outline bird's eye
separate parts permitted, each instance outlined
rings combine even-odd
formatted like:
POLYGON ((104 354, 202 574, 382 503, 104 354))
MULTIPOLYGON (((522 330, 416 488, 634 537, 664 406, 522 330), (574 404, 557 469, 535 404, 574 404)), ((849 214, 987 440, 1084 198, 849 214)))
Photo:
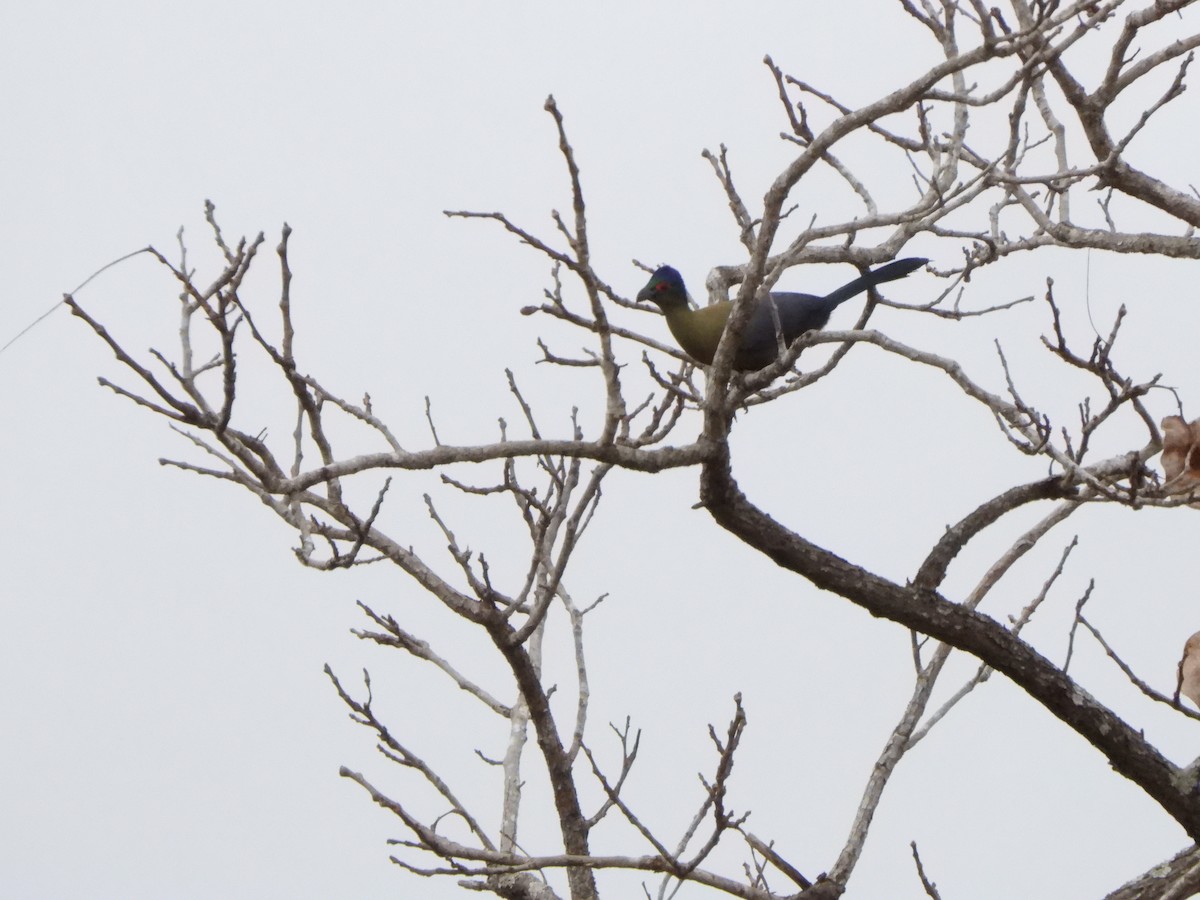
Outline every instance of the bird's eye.
POLYGON ((655 291, 662 292, 667 290, 668 286, 666 282, 659 282, 655 287, 655 291))

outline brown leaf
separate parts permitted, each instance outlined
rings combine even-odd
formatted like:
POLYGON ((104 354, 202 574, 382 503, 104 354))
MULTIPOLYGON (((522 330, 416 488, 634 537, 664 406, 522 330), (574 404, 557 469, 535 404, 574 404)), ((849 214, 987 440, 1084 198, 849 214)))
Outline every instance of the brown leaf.
POLYGON ((1200 486, 1200 418, 1189 424, 1180 416, 1170 416, 1162 419, 1163 437, 1162 464, 1167 483, 1167 489, 1176 492, 1186 492, 1200 486))
POLYGON ((1183 656, 1179 666, 1179 692, 1188 698, 1200 708, 1200 632, 1196 632, 1186 641, 1183 656))

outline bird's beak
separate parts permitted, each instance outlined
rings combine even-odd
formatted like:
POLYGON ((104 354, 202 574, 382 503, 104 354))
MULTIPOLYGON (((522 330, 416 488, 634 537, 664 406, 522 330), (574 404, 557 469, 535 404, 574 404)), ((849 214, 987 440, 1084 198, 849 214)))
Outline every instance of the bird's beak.
POLYGON ((649 287, 644 287, 636 296, 636 302, 651 302, 651 292, 649 287))

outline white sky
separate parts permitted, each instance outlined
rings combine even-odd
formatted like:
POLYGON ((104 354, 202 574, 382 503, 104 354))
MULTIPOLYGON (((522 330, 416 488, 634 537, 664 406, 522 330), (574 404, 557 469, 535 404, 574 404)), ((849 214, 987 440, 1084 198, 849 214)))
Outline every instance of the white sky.
MULTIPOLYGON (((892 3, 844 0, 839 4, 765 2, 735 13, 733 3, 356 4, 352 13, 315 3, 78 3, 9 5, 0 32, 0 342, 18 331, 102 264, 151 242, 171 256, 182 224, 196 264, 212 264, 201 209, 209 197, 228 235, 268 233, 250 288, 266 310, 275 302, 273 247, 288 222, 302 364, 350 399, 368 391, 405 442, 422 444, 424 395, 429 393, 444 441, 490 440, 498 415, 517 420, 502 372, 512 366, 558 430, 574 403, 592 409, 595 384, 534 367, 539 333, 573 351, 580 337, 517 313, 548 285, 547 265, 487 224, 445 220, 442 209, 503 210, 544 235, 570 198, 544 96, 556 95, 583 170, 598 269, 632 297, 645 278, 629 261, 673 262, 697 292, 710 265, 740 261, 732 220, 700 149, 727 143, 744 197, 755 199, 788 157, 783 118, 762 55, 858 104, 917 72, 932 49, 892 3)), ((505 724, 474 718, 463 697, 407 660, 355 640, 356 599, 404 619, 451 651, 472 641, 398 572, 315 575, 294 562, 292 537, 251 497, 156 464, 191 452, 167 427, 95 385, 96 374, 120 375, 106 349, 62 309, 0 357, 6 499, 0 541, 0 894, 23 898, 454 897, 455 886, 415 881, 386 861, 398 825, 336 771, 342 763, 399 792, 407 782, 374 753, 369 735, 351 724, 320 669, 328 661, 351 687, 365 665, 398 733, 450 772, 487 822, 495 821, 499 790, 472 751, 500 755, 505 724)), ((604 725, 631 715, 645 737, 630 796, 672 841, 700 799, 694 773, 712 768, 705 726, 723 727, 741 690, 751 719, 730 802, 810 876, 832 865, 867 774, 911 687, 907 634, 774 569, 692 509, 696 473, 614 477, 569 585, 578 597, 611 596, 591 618, 592 744, 611 753, 604 725)), ((920 897, 907 843, 915 839, 944 897, 1096 897, 1184 846, 1184 833, 1082 741, 997 677, 947 719, 901 768, 885 800, 852 896, 920 897)), ((1003 447, 990 421, 942 385, 865 351, 821 387, 746 416, 734 433, 743 486, 790 525, 892 578, 907 578, 941 528, 1002 488, 1043 470, 1003 447)), ((1018 611, 1045 578, 1070 534, 1082 536, 1061 588, 1029 633, 1043 651, 1061 660, 1073 602, 1094 575, 1092 615, 1150 683, 1169 691, 1179 647, 1200 624, 1191 587, 1195 524, 1190 514, 1092 510, 1053 537, 988 608, 997 617, 1018 611)), ((1178 262, 1048 253, 975 281, 977 306, 1040 292, 1049 273, 1071 310, 1070 328, 1086 342, 1085 293, 1102 332, 1121 301, 1132 310, 1124 338, 1131 375, 1163 371, 1188 402, 1195 395, 1195 287, 1178 262)), ((176 324, 174 286, 143 257, 106 274, 78 297, 131 348, 169 348, 176 324)), ((1005 319, 900 331, 933 349, 946 342, 999 390, 991 337, 998 332, 1032 392, 1054 384, 1035 342, 1048 325, 1039 305, 1005 319)), ((1084 640, 1076 677, 1182 762, 1200 745, 1195 723, 1146 702, 1084 640)), ((418 498, 433 480, 398 481, 389 506, 394 533, 449 569, 418 498)), ((466 541, 504 565, 501 514, 444 499, 466 541)), ((1145 149, 1186 185, 1184 140, 1145 149)), ((596 850, 642 854, 648 849, 610 827, 597 832, 596 850)), ((951 587, 969 587, 986 556, 968 553, 951 587)), ((528 821, 529 849, 555 849, 544 822, 528 821)), ((957 248, 929 243, 905 249, 951 262, 957 248)), ((917 273, 896 292, 916 301, 932 279, 917 273)), ((1195 97, 1188 93, 1166 121, 1195 121, 1195 97)), ((624 322, 666 336, 660 321, 624 316, 624 322)), ((1032 516, 984 543, 1003 548, 1032 516)), ((291 413, 262 411, 280 436, 291 413)), ((841 271, 816 274, 830 287, 851 276, 841 271)), ((1075 396, 1048 394, 1069 417, 1075 396)))

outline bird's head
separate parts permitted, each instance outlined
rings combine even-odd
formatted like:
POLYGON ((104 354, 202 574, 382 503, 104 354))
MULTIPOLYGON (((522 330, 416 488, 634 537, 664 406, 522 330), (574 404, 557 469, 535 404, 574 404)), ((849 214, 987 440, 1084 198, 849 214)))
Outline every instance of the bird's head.
POLYGON ((655 271, 647 283, 637 295, 637 302, 652 302, 665 312, 679 308, 686 309, 688 304, 686 291, 683 280, 678 271, 669 266, 662 266, 655 271))

